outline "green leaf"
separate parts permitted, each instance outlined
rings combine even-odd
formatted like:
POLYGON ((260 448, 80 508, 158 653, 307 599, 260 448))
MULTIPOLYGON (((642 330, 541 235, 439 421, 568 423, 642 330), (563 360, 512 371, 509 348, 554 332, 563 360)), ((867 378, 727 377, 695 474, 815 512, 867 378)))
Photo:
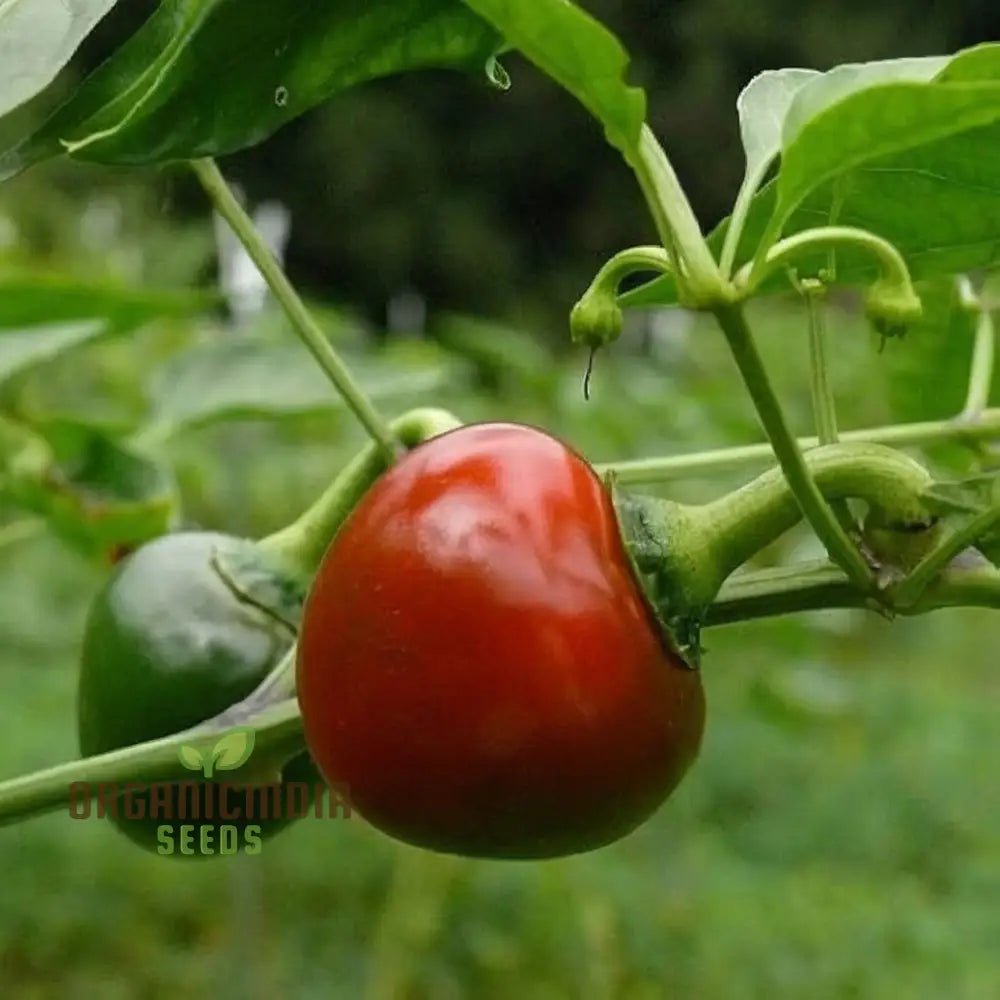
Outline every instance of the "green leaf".
MULTIPOLYGON (((949 193, 941 187, 953 187, 969 204, 961 214, 967 218, 971 207, 982 212, 984 192, 993 208, 992 232, 1000 236, 1000 214, 994 210, 1000 187, 1000 174, 991 169, 1000 157, 1000 83, 906 83, 881 84, 850 95, 807 121, 783 150, 776 206, 757 252, 765 251, 784 230, 790 216, 812 196, 820 193, 820 210, 828 219, 835 202, 840 202, 837 221, 859 225, 887 236, 882 216, 891 224, 902 210, 931 222, 938 208, 928 197, 938 200, 949 193), (871 199, 872 186, 887 205, 870 204, 863 221, 854 219, 858 198, 871 199), (832 186, 839 178, 847 182, 843 195, 832 186), (973 184, 971 174, 978 179, 978 192, 965 190, 973 184), (915 206, 930 206, 934 211, 914 211, 915 206)), ((924 250, 939 246, 939 240, 923 237, 924 250)))
MULTIPOLYGON (((1000 506, 1000 469, 994 469, 950 481, 935 482, 923 492, 921 498, 928 509, 942 518, 949 518, 955 530, 961 530, 970 519, 1000 506)), ((1000 565, 1000 528, 994 528, 976 540, 975 546, 993 565, 1000 565)))
POLYGON ((249 727, 242 727, 231 730, 221 737, 216 743, 213 749, 214 765, 216 770, 235 770, 248 760, 253 750, 255 739, 255 731, 249 727))
POLYGON ((916 289, 924 306, 922 320, 913 326, 902 341, 887 343, 877 362, 887 378, 887 394, 893 420, 903 422, 940 419, 949 419, 963 408, 967 391, 977 318, 974 312, 961 306, 955 280, 950 277, 919 283, 916 289))
POLYGON ((974 514, 984 509, 978 491, 966 483, 934 483, 922 493, 921 498, 929 511, 938 516, 943 517, 958 514, 974 514))
POLYGON ((46 326, 12 330, 0 328, 0 384, 17 374, 33 366, 55 358, 67 350, 96 340, 108 331, 108 325, 101 319, 92 319, 46 326))
POLYGON ((989 42, 963 51, 950 61, 937 76, 937 80, 949 82, 994 80, 1000 80, 1000 42, 989 42))
MULTIPOLYGON (((179 355, 157 372, 152 385, 153 422, 173 431, 229 419, 290 416, 343 409, 342 399, 305 349, 297 343, 263 343, 254 339, 230 338, 201 346, 179 355)), ((346 356, 352 371, 372 398, 423 397, 445 387, 455 379, 456 364, 429 345, 399 345, 374 358, 370 355, 346 356)))
MULTIPOLYGON (((779 174, 754 196, 736 254, 738 265, 765 251, 775 239, 818 226, 840 224, 869 229, 898 247, 916 279, 960 273, 1000 264, 1000 46, 984 46, 960 53, 942 65, 940 58, 840 67, 803 86, 789 107, 783 127, 783 150, 779 174)), ((868 283, 878 274, 872 258, 855 250, 838 250, 835 258, 837 283, 868 283)), ((678 299, 673 281, 664 276, 621 295, 623 307, 675 304, 678 299)), ((812 274, 827 263, 826 253, 797 261, 800 277, 812 274)), ((709 244, 718 255, 730 222, 725 219, 710 235, 709 244)), ((781 273, 773 277, 761 291, 788 286, 781 273)))
POLYGON ((852 64, 843 64, 817 76, 795 94, 786 109, 781 128, 781 147, 787 149, 800 135, 804 127, 823 112, 852 95, 879 85, 904 82, 927 83, 949 63, 949 57, 931 57, 904 58, 852 64))
POLYGON ((951 514, 977 514, 994 507, 1000 502, 1000 470, 993 469, 953 480, 933 482, 922 494, 922 499, 932 512, 944 516, 951 514))
POLYGON ((0 181, 66 149, 78 157, 106 163, 148 163, 226 154, 260 142, 284 124, 335 93, 368 80, 426 67, 487 70, 496 84, 504 81, 492 58, 498 47, 497 33, 456 0, 392 0, 374 4, 369 0, 300 0, 292 5, 266 0, 164 0, 143 27, 90 76, 39 130, 0 157, 0 181))
POLYGON ((990 312, 1000 311, 1000 270, 985 274, 979 293, 980 308, 990 312))
POLYGON ((748 178, 756 176, 769 165, 780 152, 783 126, 788 109, 796 95, 806 84, 822 74, 817 70, 789 68, 762 72, 750 81, 737 98, 737 108, 741 137, 746 159, 746 174, 748 178))
POLYGON ((73 421, 54 421, 34 430, 20 429, 20 444, 12 422, 4 422, 7 429, 2 436, 5 450, 15 458, 3 483, 8 500, 47 519, 51 529, 73 548, 90 557, 101 559, 118 546, 134 547, 167 531, 173 523, 177 505, 174 483, 166 469, 151 459, 133 452, 96 429, 73 421))
POLYGON ((191 770, 202 771, 204 766, 202 752, 199 748, 191 744, 180 744, 177 749, 179 758, 182 765, 191 770))
POLYGON ((66 64, 82 41, 115 4, 117 0, 61 0, 57 3, 47 0, 6 0, 0 3, 0 117, 40 93, 66 64))
POLYGON ((510 44, 567 90, 603 124, 608 141, 628 156, 636 148, 646 113, 646 100, 643 90, 626 84, 624 76, 629 60, 627 53, 615 37, 599 22, 568 0, 466 0, 467 5, 497 28, 510 44))
POLYGON ((5 273, 0 278, 0 327, 9 328, 98 318, 108 320, 121 330, 157 318, 182 317, 206 310, 221 301, 219 294, 202 291, 145 288, 106 282, 83 281, 49 274, 5 273))
MULTIPOLYGON (((739 225, 744 225, 753 195, 760 187, 781 148, 783 128, 787 112, 796 95, 811 81, 821 75, 818 71, 792 68, 761 73, 751 80, 737 98, 737 110, 746 163, 744 175, 733 211, 740 219, 739 225)), ((731 266, 731 247, 722 263, 727 272, 731 266)))

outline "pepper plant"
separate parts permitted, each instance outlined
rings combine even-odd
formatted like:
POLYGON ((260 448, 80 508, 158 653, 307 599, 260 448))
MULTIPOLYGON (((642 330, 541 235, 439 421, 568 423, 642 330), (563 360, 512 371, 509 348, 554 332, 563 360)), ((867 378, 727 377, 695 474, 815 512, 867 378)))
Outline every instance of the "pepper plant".
MULTIPOLYGON (((730 215, 705 236, 649 117, 645 93, 627 79, 628 55, 610 32, 569 0, 403 0, 282 5, 262 0, 163 0, 148 21, 38 126, 0 151, 0 182, 56 155, 105 165, 186 163, 258 268, 311 357, 372 440, 295 523, 259 541, 178 532, 178 494, 160 450, 162 426, 119 437, 84 425, 35 426, 14 408, 0 415, 4 496, 89 553, 124 555, 89 619, 81 682, 81 759, 0 783, 0 822, 9 823, 65 806, 69 786, 183 780, 177 747, 239 725, 256 730, 256 751, 245 781, 269 779, 310 752, 331 782, 349 771, 365 816, 391 833, 435 849, 495 856, 541 857, 596 847, 629 831, 663 801, 694 758, 701 735, 702 630, 728 622, 823 608, 860 607, 892 618, 959 606, 1000 607, 1000 505, 985 443, 1000 436, 1000 412, 987 408, 994 361, 995 268, 1000 259, 1000 43, 986 43, 955 55, 760 73, 736 102, 746 169, 730 215), (294 289, 214 160, 254 144, 333 94, 379 77, 432 67, 457 69, 502 90, 513 84, 501 61, 516 51, 582 103, 634 174, 658 241, 618 251, 568 310, 569 336, 597 365, 622 332, 629 309, 677 306, 713 317, 768 440, 759 445, 590 465, 544 433, 502 459, 496 450, 525 429, 463 427, 462 416, 424 406, 387 419, 377 392, 353 371, 294 289), (906 351, 908 330, 951 307, 976 329, 966 406, 949 420, 840 432, 828 370, 827 297, 838 288, 861 291, 866 315, 885 346, 906 351), (800 294, 817 436, 796 440, 758 351, 746 308, 751 299, 791 289, 800 294), (513 715, 489 737, 487 753, 462 712, 489 720, 504 686, 483 682, 462 701, 454 684, 482 667, 476 637, 501 661, 504 638, 521 623, 531 656, 498 664, 545 736, 521 738, 513 715), (730 469, 767 456, 774 468, 700 507, 645 495, 635 488, 730 469), (504 617, 495 606, 511 580, 502 571, 529 550, 544 580, 550 615, 504 617), (539 546, 530 512, 509 529, 503 511, 552 504, 548 530, 579 515, 552 498, 587 495, 586 547, 539 546), (745 565, 799 520, 809 525, 827 553, 823 560, 755 571, 745 565), (399 482, 430 490, 412 471, 446 482, 453 518, 474 525, 458 542, 416 501, 401 507, 399 482), (971 475, 941 479, 908 449, 946 442, 968 445, 971 475), (443 640, 450 603, 469 592, 469 565, 487 594, 460 635, 467 660, 443 640), (608 614, 595 634, 587 590, 568 585, 587 566, 608 587, 631 624, 608 614), (173 633, 155 629, 155 578, 189 598, 173 633), (506 483, 518 468, 534 469, 517 500, 491 495, 472 469, 486 464, 506 483), (416 760, 429 776, 408 814, 389 773, 416 760), (590 730, 556 697, 537 696, 557 676, 571 676, 590 730), (363 727, 376 697, 400 727, 381 742, 363 727), (649 712, 631 733, 613 699, 630 677, 628 703, 649 712), (191 636, 209 622, 220 628, 219 647, 199 655, 191 636), (505 549, 473 557, 488 525, 502 525, 505 549), (177 674, 204 691, 175 712, 171 699, 177 674), (398 579, 403 564, 413 578, 379 609, 371 596, 398 579), (418 672, 415 690, 387 678, 389 662, 418 672), (435 766, 462 759, 463 778, 444 794, 449 777, 435 766), (574 594, 557 629, 554 593, 574 594), (440 586, 433 601, 418 586, 440 586)), ((65 9, 61 43, 41 51, 27 43, 52 10, 40 0, 1 10, 0 114, 41 92, 115 0, 81 0, 65 9)), ((194 313, 207 305, 201 294, 149 291, 121 300, 113 318, 94 319, 99 289, 78 288, 52 329, 0 335, 11 370, 163 312, 194 313)), ((11 329, 22 320, 0 300, 0 320, 11 329)), ((15 302, 16 279, 4 279, 0 293, 15 302)))

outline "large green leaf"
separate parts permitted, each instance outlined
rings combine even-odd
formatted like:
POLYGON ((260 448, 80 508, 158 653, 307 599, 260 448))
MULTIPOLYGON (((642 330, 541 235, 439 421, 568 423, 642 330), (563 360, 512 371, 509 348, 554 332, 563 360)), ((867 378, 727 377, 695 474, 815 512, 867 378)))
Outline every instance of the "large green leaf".
POLYGON ((279 127, 336 92, 365 81, 405 71, 431 67, 486 68, 498 84, 504 77, 492 58, 498 47, 497 33, 456 0, 336 0, 298 0, 294 3, 277 3, 272 0, 163 0, 156 12, 132 38, 80 85, 72 97, 35 133, 0 157, 0 179, 8 178, 36 162, 66 150, 79 157, 107 163, 146 163, 224 154, 260 142, 279 127))
MULTIPOLYGON (((754 194, 760 187, 781 149, 783 127, 788 109, 798 93, 810 82, 822 74, 814 70, 792 68, 760 73, 750 81, 737 97, 737 111, 746 164, 743 178, 734 208, 734 215, 744 215, 754 194)), ((727 259, 722 263, 728 268, 732 261, 727 259)))
POLYGON ((55 358, 67 350, 93 341, 108 331, 108 324, 100 319, 91 319, 45 326, 16 329, 0 329, 0 384, 17 374, 33 366, 55 358))
POLYGON ((93 28, 115 4, 113 0, 0 0, 0 116, 5 114, 35 96, 52 81, 93 28))
POLYGON ((790 68, 762 72, 750 81, 737 98, 737 108, 741 139, 745 153, 747 178, 759 177, 780 151, 782 142, 782 131, 788 109, 797 94, 809 82, 821 75, 818 70, 790 68))
POLYGON ((937 80, 951 82, 970 81, 1000 80, 1000 42, 989 42, 963 51, 953 58, 941 71, 937 76, 937 80))
MULTIPOLYGON (((938 201, 956 187, 961 198, 969 197, 972 212, 994 209, 991 230, 1000 236, 1000 213, 996 212, 996 200, 1000 192, 1000 172, 986 172, 1000 161, 1000 83, 894 83, 877 85, 848 96, 808 121, 783 151, 776 206, 757 253, 764 251, 782 232, 792 214, 806 203, 819 200, 824 215, 836 214, 840 223, 849 221, 884 234, 883 215, 890 225, 899 211, 933 224, 938 201), (873 189, 878 195, 861 220, 855 221, 857 187, 870 199, 873 189), (970 167, 979 181, 979 192, 973 189, 970 167), (984 187, 989 200, 985 206, 981 197, 984 187)), ((925 249, 942 246, 936 235, 922 241, 925 249)), ((982 239, 979 225, 972 226, 977 240, 982 239)), ((969 206, 961 214, 963 221, 970 215, 969 206)))
MULTIPOLYGON (((156 374, 152 390, 152 423, 166 433, 228 419, 273 418, 342 409, 343 400, 306 350, 296 343, 271 343, 236 337, 199 346, 176 357, 156 374)), ((392 399, 406 397, 425 400, 454 381, 457 363, 429 344, 401 344, 389 347, 380 355, 346 356, 352 372, 372 399, 392 399)))
MULTIPOLYGON (((940 60, 905 60, 895 68, 895 83, 891 66, 880 62, 870 69, 842 67, 802 87, 786 112, 780 173, 754 196, 735 256, 738 265, 765 251, 777 237, 832 223, 866 228, 891 241, 903 254, 915 278, 960 273, 1000 262, 1000 44, 961 52, 942 68, 940 60), (808 121, 795 108, 821 109, 808 121)), ((876 275, 876 266, 870 256, 854 250, 838 250, 835 258, 837 282, 866 282, 876 275)), ((673 281, 668 277, 646 283, 620 297, 625 307, 676 303, 673 281)), ((826 253, 796 261, 801 274, 807 274, 827 264, 826 253)), ((729 224, 728 218, 708 238, 718 254, 729 224)), ((785 279, 779 274, 770 285, 774 288, 785 279)))
POLYGON ((903 422, 951 418, 961 410, 966 396, 977 318, 974 312, 962 306, 954 279, 939 278, 933 281, 918 284, 917 289, 924 306, 924 314, 921 321, 910 329, 903 340, 887 344, 878 362, 888 378, 888 400, 894 420, 903 422))
POLYGON ((573 95, 603 124, 608 141, 628 156, 637 146, 646 111, 645 95, 641 89, 627 85, 624 76, 628 63, 628 55, 615 37, 596 20, 568 0, 465 0, 467 5, 497 28, 508 42, 573 95))
POLYGON ((787 149, 806 125, 823 112, 852 95, 880 85, 906 82, 925 83, 933 79, 949 62, 949 56, 937 57, 903 58, 862 63, 843 64, 817 76, 796 92, 786 107, 780 127, 781 147, 787 149))

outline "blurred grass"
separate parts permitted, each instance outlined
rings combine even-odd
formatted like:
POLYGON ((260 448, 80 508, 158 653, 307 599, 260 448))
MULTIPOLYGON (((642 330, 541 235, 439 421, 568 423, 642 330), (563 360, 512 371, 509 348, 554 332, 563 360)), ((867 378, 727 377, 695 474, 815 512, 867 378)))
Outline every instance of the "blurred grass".
MULTIPOLYGON (((103 823, 53 815, 0 830, 0 998, 26 1000, 64 995, 102 998, 356 998, 586 1000, 665 998, 970 998, 999 997, 1000 800, 995 790, 996 627, 984 612, 951 611, 894 623, 859 613, 831 612, 723 628, 708 633, 704 673, 710 715, 703 756, 674 797, 636 834, 598 853, 543 864, 474 862, 425 854, 393 843, 359 821, 305 820, 266 845, 262 855, 186 863, 144 855, 103 823)), ((630 339, 599 360, 590 405, 581 400, 582 357, 518 375, 516 365, 478 363, 478 375, 435 398, 467 419, 523 419, 562 433, 597 461, 759 440, 747 401, 719 337, 701 321, 651 356, 630 339)), ((74 757, 75 659, 84 610, 102 575, 47 538, 21 541, 0 551, 0 777, 74 757)), ((276 426, 254 421, 195 431, 170 442, 192 522, 257 535, 288 521, 324 484, 361 438, 345 417, 299 417, 276 426), (236 439, 240 461, 219 462, 236 439)), ((962 388, 910 363, 921 344, 892 344, 879 356, 856 316, 835 316, 834 374, 844 427, 890 421, 892 393, 932 393, 944 408, 962 388)), ((772 303, 755 311, 765 355, 798 432, 810 432, 803 317, 796 309, 772 303)), ((129 345, 112 344, 85 355, 105 393, 139 390, 129 345)), ((703 499, 748 477, 748 473, 660 487, 681 499, 703 499)), ((807 536, 798 531, 779 548, 798 553, 807 536)))

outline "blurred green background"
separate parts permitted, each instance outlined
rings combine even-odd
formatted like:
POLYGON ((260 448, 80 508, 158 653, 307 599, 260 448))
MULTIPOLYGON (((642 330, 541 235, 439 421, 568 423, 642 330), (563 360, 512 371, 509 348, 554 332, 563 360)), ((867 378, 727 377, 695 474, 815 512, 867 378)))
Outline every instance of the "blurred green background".
MULTIPOLYGON (((9 1000, 63 996, 107 998, 540 998, 985 998, 999 996, 1000 800, 994 786, 995 629, 984 612, 951 611, 893 623, 863 612, 827 612, 721 628, 706 634, 709 724, 700 762, 658 816, 626 840, 594 854, 541 864, 470 862, 404 849, 361 822, 304 820, 251 856, 186 863, 144 855, 106 824, 54 815, 0 830, 0 997, 9 1000)), ((508 59, 515 88, 502 96, 462 77, 434 74, 384 82, 341 97, 224 165, 258 207, 272 200, 290 209, 289 271, 309 294, 323 325, 388 413, 431 401, 469 419, 529 420, 563 435, 597 462, 760 440, 748 401, 716 330, 675 310, 631 316, 624 340, 598 359, 589 403, 581 395, 585 357, 567 349, 567 311, 606 255, 651 236, 631 179, 582 112, 519 60, 508 59)), ((271 305, 237 323, 225 307, 113 328, 56 356, 0 354, 0 414, 37 424, 66 417, 165 457, 176 476, 186 524, 259 536, 292 520, 363 441, 271 305)), ((740 87, 761 68, 942 52, 1000 35, 993 3, 809 3, 588 3, 621 32, 651 93, 652 117, 708 226, 725 212, 740 172, 733 101, 740 87)), ((0 280, 13 269, 116 286, 215 287, 220 246, 203 198, 182 168, 131 172, 55 162, 0 189, 0 280)), ((75 668, 85 608, 109 570, 12 510, 0 508, 0 778, 75 757, 75 668)), ((938 316, 880 353, 850 297, 831 303, 833 374, 844 428, 950 416, 962 406, 972 332, 960 315, 938 316)), ((765 358, 798 432, 811 432, 803 307, 792 298, 764 301, 752 310, 765 358)), ((104 23, 65 79, 95 60, 152 5, 135 2, 104 23)), ((707 499, 740 483, 759 466, 741 472, 650 487, 683 500, 707 499)), ((797 530, 766 554, 764 561, 815 555, 809 534, 797 530)), ((972 469, 981 456, 941 448, 925 458, 943 472, 972 469)))

